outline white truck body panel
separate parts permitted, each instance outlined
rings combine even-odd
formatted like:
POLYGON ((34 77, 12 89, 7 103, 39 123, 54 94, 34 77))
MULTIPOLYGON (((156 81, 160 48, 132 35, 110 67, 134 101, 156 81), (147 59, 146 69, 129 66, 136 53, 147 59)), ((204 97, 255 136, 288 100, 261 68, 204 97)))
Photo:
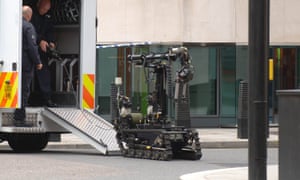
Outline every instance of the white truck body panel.
MULTIPOLYGON (((81 31, 80 38, 81 36, 80 53, 80 58, 81 76, 85 74, 93 75, 94 79, 95 77, 96 65, 96 17, 97 5, 96 7, 97 1, 95 0, 84 0, 82 1, 81 12, 81 31)), ((83 93, 81 93, 79 98, 80 100, 79 104, 81 104, 83 108, 85 104, 81 101, 85 98, 83 98, 83 93)), ((83 82, 84 82, 83 77, 81 77, 80 86, 82 88, 84 87, 83 82)), ((95 97, 95 89, 92 90, 93 95, 94 93, 93 97, 95 97)), ((91 106, 92 110, 95 106, 94 102, 91 106)), ((83 89, 81 89, 81 92, 83 92, 83 89)), ((95 78, 94 80, 94 85, 95 83, 95 78)))
MULTIPOLYGON (((80 20, 78 25, 55 25, 56 32, 58 40, 58 48, 66 52, 60 52, 67 54, 71 52, 77 54, 79 58, 79 85, 78 99, 78 108, 82 109, 85 108, 91 110, 94 108, 94 98, 89 107, 85 107, 83 102, 84 76, 86 75, 95 78, 96 65, 96 16, 97 0, 80 0, 80 20), (68 36, 70 29, 77 36, 68 36)), ((21 78, 22 80, 21 73, 22 41, 22 0, 1 0, 0 3, 0 76, 2 72, 14 72, 18 74, 17 92, 18 101, 16 107, 1 107, 1 98, 0 101, 0 113, 5 112, 13 112, 15 108, 20 107, 21 97, 21 78)), ((67 132, 64 128, 51 127, 46 121, 42 128, 46 128, 44 132, 53 132, 56 128, 58 132, 67 132)), ((95 97, 95 79, 93 79, 93 83, 89 85, 89 93, 92 93, 90 97, 95 97)), ((0 116, 0 134, 2 127, 2 116, 0 116)), ((1 84, 2 89, 5 84, 1 84)), ((44 121, 45 117, 40 120, 44 121)), ((0 95, 1 97, 1 90, 0 95)))
MULTIPOLYGON (((16 73, 21 72, 21 51, 22 45, 21 47, 22 37, 22 15, 21 8, 22 4, 21 0, 1 0, 0 3, 0 63, 1 61, 0 69, 0 73, 5 72, 14 72, 16 73)), ((18 84, 18 89, 16 93, 18 95, 17 106, 21 105, 20 104, 20 100, 21 76, 19 73, 18 84)), ((1 103, 0 103, 0 108, 8 108, 1 103)), ((4 88, 4 84, 1 84, 1 87, 4 88)))

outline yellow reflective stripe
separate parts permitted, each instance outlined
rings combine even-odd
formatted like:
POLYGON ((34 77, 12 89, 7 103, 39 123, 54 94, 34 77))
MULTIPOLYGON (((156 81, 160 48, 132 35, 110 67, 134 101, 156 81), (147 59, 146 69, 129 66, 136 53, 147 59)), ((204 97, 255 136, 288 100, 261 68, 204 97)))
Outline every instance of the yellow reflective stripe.
POLYGON ((274 63, 273 59, 269 59, 269 80, 274 80, 274 63))

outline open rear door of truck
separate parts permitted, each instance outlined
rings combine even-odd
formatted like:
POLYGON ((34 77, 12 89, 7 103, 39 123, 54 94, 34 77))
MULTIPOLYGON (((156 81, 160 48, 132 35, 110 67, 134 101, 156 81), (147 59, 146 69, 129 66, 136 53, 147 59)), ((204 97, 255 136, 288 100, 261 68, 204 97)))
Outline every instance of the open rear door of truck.
POLYGON ((20 103, 21 75, 21 58, 21 54, 22 28, 22 19, 21 8, 22 4, 21 0, 1 0, 0 3, 0 108, 14 108, 19 107, 20 103))

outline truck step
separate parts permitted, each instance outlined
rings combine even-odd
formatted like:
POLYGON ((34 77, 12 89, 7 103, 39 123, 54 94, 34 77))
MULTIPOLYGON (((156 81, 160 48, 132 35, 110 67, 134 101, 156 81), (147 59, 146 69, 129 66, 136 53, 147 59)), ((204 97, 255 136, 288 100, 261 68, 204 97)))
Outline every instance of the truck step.
POLYGON ((12 133, 19 133, 30 134, 35 133, 33 134, 40 133, 44 133, 46 132, 45 128, 39 127, 14 127, 10 126, 12 127, 1 127, 1 132, 12 133))

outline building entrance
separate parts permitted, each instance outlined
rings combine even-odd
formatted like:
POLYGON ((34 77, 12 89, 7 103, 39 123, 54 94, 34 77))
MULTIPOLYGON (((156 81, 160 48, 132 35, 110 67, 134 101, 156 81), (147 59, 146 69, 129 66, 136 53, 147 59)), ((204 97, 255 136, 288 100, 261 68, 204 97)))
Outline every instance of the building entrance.
POLYGON ((271 123, 278 123, 277 117, 278 109, 278 103, 276 94, 276 90, 289 89, 296 89, 297 87, 297 49, 295 48, 273 48, 273 52, 272 54, 274 62, 274 80, 270 80, 269 83, 269 114, 271 117, 271 123))
POLYGON ((275 69, 276 77, 275 75, 276 86, 276 90, 279 89, 295 89, 296 87, 296 67, 297 69, 296 62, 296 48, 275 48, 274 55, 275 65, 275 69))

